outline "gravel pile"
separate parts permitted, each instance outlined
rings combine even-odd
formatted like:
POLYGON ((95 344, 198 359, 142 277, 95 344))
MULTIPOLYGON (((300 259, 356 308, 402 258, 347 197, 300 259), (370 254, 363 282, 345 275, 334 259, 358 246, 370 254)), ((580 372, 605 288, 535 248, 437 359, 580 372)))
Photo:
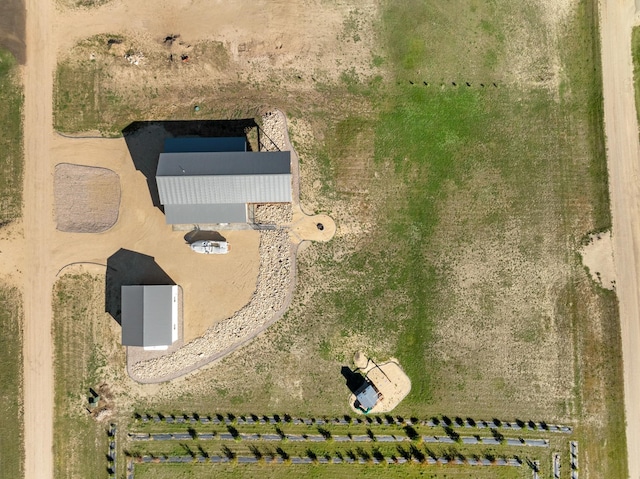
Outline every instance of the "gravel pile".
POLYGON ((292 284, 292 251, 288 234, 285 230, 261 231, 260 248, 260 256, 261 260, 256 289, 249 303, 230 318, 214 325, 201 337, 189 343, 172 353, 158 358, 140 362, 130 366, 130 372, 136 379, 147 382, 182 375, 214 359, 218 355, 238 343, 245 341, 265 327, 284 306, 292 284))
POLYGON ((285 204, 260 204, 255 206, 254 222, 257 224, 286 225, 291 224, 293 218, 292 207, 290 203, 285 204))
POLYGON ((285 119, 282 113, 278 112, 271 112, 266 114, 262 118, 262 131, 268 138, 261 140, 262 146, 261 144, 262 151, 272 151, 285 150, 285 130, 286 126, 285 119))
POLYGON ((83 233, 98 233, 108 230, 117 222, 121 197, 121 192, 119 176, 112 170, 96 167, 62 163, 55 166, 54 181, 54 193, 56 226, 59 231, 83 233))

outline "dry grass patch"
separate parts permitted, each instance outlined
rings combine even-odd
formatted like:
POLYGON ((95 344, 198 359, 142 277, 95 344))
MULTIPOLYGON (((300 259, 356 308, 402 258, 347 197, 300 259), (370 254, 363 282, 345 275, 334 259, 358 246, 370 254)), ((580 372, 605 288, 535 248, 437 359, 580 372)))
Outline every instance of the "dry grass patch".
POLYGON ((106 454, 108 447, 106 431, 110 420, 117 420, 118 408, 117 397, 100 403, 99 408, 109 407, 101 414, 102 421, 97 420, 87 411, 90 388, 98 391, 104 383, 116 397, 125 384, 124 351, 119 342, 120 329, 116 322, 104 312, 104 278, 85 274, 64 276, 55 284, 53 336, 55 348, 54 368, 55 376, 54 441, 54 470, 56 479, 83 477, 106 477, 106 454))
POLYGON ((0 225, 21 217, 22 201, 23 150, 22 139, 22 107, 23 103, 22 92, 19 83, 16 59, 6 50, 0 49, 0 125, 3 125, 0 129, 0 225))
POLYGON ((24 465, 22 379, 23 375, 22 360, 22 298, 20 292, 15 288, 4 286, 0 288, 0 415, 1 419, 0 424, 0 477, 15 478, 22 478, 24 465))

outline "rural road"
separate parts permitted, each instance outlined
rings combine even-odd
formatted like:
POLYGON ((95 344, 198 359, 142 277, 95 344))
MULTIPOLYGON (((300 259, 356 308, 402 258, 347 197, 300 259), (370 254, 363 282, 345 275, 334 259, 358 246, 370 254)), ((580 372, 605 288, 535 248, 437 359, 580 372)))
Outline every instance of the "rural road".
POLYGON ((51 0, 27 0, 26 31, 27 61, 24 73, 24 152, 25 156, 24 179, 24 243, 29 246, 23 267, 24 289, 24 342, 23 346, 24 366, 24 406, 25 478, 44 478, 53 477, 53 407, 54 399, 53 376, 53 353, 51 333, 52 303, 52 275, 49 249, 47 239, 54 228, 51 202, 53 185, 49 157, 52 132, 52 84, 55 56, 51 40, 54 10, 51 0))
POLYGON ((629 474, 632 479, 640 479, 640 293, 638 277, 640 269, 640 152, 638 124, 636 114, 633 81, 633 68, 631 54, 631 35, 635 14, 634 0, 602 0, 600 4, 605 131, 606 135, 613 228, 614 256, 617 278, 616 282, 619 301, 624 369, 624 383, 629 474))

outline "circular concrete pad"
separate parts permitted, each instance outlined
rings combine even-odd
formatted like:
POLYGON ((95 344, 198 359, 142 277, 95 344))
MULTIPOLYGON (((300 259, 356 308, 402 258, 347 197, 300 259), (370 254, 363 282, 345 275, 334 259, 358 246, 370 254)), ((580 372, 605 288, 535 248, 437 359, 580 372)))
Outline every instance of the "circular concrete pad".
POLYGON ((300 212, 294 212, 293 222, 291 230, 295 238, 301 241, 313 241, 326 242, 332 239, 336 231, 336 226, 334 220, 327 215, 318 215, 310 216, 300 212))

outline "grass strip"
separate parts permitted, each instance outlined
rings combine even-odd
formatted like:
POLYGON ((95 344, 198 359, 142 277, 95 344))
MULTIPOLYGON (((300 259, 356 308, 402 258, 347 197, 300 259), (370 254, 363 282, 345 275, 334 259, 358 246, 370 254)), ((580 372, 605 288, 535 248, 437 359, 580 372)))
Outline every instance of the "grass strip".
POLYGON ((22 322, 21 295, 16 288, 1 286, 0 291, 0 382, 1 386, 0 391, 0 435, 0 477, 7 478, 18 478, 23 477, 24 461, 22 383, 22 322))
POLYGON ((0 49, 0 126, 0 187, 0 226, 21 216, 23 170, 22 119, 23 95, 18 79, 18 66, 16 60, 8 51, 0 49))

